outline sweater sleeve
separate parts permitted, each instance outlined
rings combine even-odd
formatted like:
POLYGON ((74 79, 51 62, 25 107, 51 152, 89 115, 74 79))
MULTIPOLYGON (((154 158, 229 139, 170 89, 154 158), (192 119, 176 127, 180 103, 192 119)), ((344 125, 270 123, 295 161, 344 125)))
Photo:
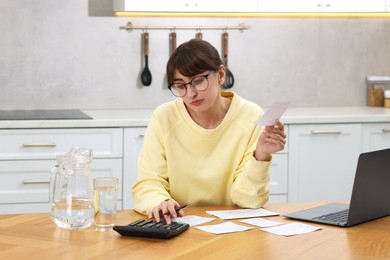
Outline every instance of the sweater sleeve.
POLYGON ((259 135, 259 129, 253 134, 243 161, 237 170, 236 169, 234 180, 230 194, 231 199, 233 203, 241 207, 248 208, 259 208, 269 201, 269 181, 270 177, 269 168, 271 164, 271 161, 267 162, 258 161, 254 158, 253 154, 259 135))
POLYGON ((134 203, 134 209, 141 214, 148 214, 151 209, 159 204, 163 201, 170 198, 169 189, 170 189, 169 185, 167 169, 167 165, 163 141, 162 133, 158 118, 155 114, 151 119, 150 123, 145 134, 143 146, 139 155, 138 162, 138 175, 136 183, 132 186, 132 192, 134 203))

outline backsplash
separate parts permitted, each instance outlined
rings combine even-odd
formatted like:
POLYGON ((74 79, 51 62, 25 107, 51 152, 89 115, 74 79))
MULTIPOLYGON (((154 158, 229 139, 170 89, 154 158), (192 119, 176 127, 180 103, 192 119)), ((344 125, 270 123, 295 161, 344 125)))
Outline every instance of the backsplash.
MULTIPOLYGON (((144 64, 142 52, 142 30, 127 31, 118 29, 130 21, 136 25, 191 25, 208 26, 245 24, 252 28, 243 31, 229 30, 229 68, 234 73, 235 82, 232 91, 265 107, 278 100, 288 100, 292 106, 366 106, 366 90, 365 79, 366 75, 390 75, 390 20, 385 18, 214 18, 144 18, 89 16, 89 2, 77 0, 58 1, 48 0, 0 1, 0 74, 0 109, 125 109, 152 108, 174 98, 166 87, 165 66, 169 56, 169 30, 149 30, 149 68, 153 77, 152 84, 148 87, 141 86, 140 77, 144 64)), ((203 30, 203 39, 208 40, 220 51, 222 30, 203 30)), ((196 30, 177 30, 177 45, 195 37, 196 30)))

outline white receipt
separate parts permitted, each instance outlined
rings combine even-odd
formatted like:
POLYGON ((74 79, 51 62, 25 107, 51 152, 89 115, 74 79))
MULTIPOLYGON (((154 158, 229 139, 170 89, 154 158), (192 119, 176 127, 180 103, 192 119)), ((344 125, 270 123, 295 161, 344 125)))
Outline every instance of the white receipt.
POLYGON ((246 209, 226 210, 210 211, 206 211, 207 214, 213 215, 222 219, 231 219, 246 218, 259 217, 270 216, 281 215, 278 213, 273 212, 263 209, 264 208, 260 208, 258 209, 246 209))
POLYGON ((261 227, 268 227, 280 225, 283 223, 279 222, 263 219, 265 218, 253 218, 249 219, 239 220, 239 222, 240 222, 256 226, 261 227))
POLYGON ((239 225, 232 222, 225 222, 221 224, 194 227, 196 228, 203 231, 216 234, 220 234, 236 232, 240 232, 252 229, 253 228, 239 225))
POLYGON ((294 235, 307 233, 315 231, 321 229, 320 227, 316 227, 301 223, 295 222, 292 223, 274 227, 265 228, 261 229, 261 230, 275 234, 287 236, 291 236, 294 235))
POLYGON ((259 119, 255 121, 255 123, 261 125, 266 126, 270 126, 274 125, 277 120, 280 119, 283 114, 287 108, 289 104, 289 102, 274 102, 259 119))
POLYGON ((180 217, 174 219, 175 222, 183 222, 188 224, 191 226, 193 226, 203 224, 209 222, 210 222, 216 219, 217 218, 209 218, 192 215, 188 216, 180 217))

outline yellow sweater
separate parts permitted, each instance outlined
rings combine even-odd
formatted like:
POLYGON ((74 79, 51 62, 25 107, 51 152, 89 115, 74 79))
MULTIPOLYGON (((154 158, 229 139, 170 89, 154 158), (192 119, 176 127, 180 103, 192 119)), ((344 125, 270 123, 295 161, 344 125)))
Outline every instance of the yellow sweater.
POLYGON ((262 114, 262 110, 259 106, 240 97, 236 94, 231 92, 222 92, 222 95, 232 99, 230 107, 224 119, 216 129, 205 129, 194 122, 189 115, 181 98, 162 105, 155 109, 145 135, 143 147, 139 155, 138 168, 138 178, 132 189, 135 210, 146 215, 151 209, 165 199, 172 198, 180 204, 197 205, 236 205, 248 208, 257 208, 263 206, 269 199, 269 170, 270 162, 264 162, 256 161, 253 155, 261 128, 253 122, 262 114))

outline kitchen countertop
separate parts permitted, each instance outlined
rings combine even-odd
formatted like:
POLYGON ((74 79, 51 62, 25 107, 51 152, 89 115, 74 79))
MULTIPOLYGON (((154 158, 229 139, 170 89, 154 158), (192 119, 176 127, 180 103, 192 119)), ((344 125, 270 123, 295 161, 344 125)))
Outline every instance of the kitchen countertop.
MULTIPOLYGON (((70 119, 64 120, 0 120, 0 129, 15 129, 38 128, 81 128, 104 127, 143 127, 147 126, 153 110, 149 109, 133 110, 81 110, 94 119, 80 120, 81 119, 74 120, 70 119)), ((282 118, 282 122, 286 124, 305 124, 338 123, 361 123, 390 122, 390 110, 382 107, 374 107, 363 106, 359 107, 288 107, 282 118)))

